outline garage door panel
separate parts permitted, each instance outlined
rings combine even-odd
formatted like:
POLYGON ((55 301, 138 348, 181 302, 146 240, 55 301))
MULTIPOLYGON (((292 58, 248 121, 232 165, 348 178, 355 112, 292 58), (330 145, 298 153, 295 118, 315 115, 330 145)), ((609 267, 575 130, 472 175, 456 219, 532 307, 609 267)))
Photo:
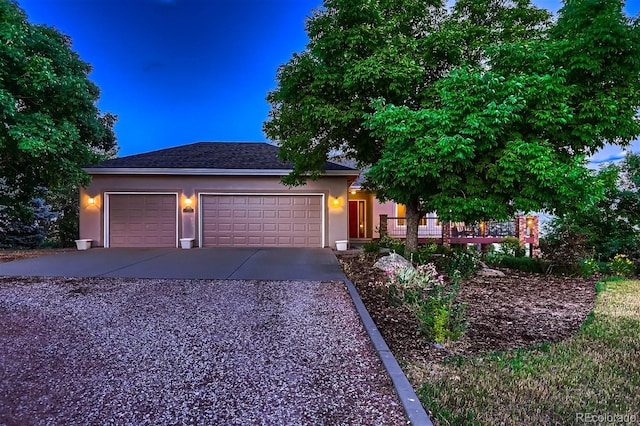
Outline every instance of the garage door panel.
POLYGON ((321 226, 318 224, 309 224, 308 227, 308 231, 314 233, 319 233, 321 230, 321 226))
POLYGON ((228 195, 203 195, 201 199, 202 231, 203 246, 250 246, 254 247, 283 246, 317 247, 322 245, 322 196, 268 195, 239 195, 231 202, 228 195), (221 200, 227 204, 232 203, 233 207, 232 217, 222 217, 227 214, 221 200))
POLYGON ((263 226, 263 230, 266 232, 277 232, 277 224, 271 223, 264 223, 263 226))
POLYGON ((177 205, 176 195, 167 194, 109 194, 109 220, 108 227, 110 247, 176 247, 177 225, 176 217, 177 205))
POLYGON ((280 245, 287 246, 291 246, 293 241, 292 237, 288 236, 278 236, 277 238, 279 246, 280 245))
POLYGON ((291 224, 286 224, 278 224, 278 232, 290 232, 292 231, 292 227, 291 224))
POLYGON ((306 219, 307 217, 307 212, 305 211, 294 211, 293 214, 293 218, 296 219, 306 219))

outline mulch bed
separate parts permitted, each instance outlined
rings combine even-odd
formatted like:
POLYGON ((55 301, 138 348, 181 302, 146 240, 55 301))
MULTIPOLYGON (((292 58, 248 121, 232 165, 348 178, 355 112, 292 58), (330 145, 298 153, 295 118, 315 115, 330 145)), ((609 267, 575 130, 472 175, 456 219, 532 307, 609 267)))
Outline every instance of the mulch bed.
POLYGON ((56 254, 64 252, 73 251, 78 250, 75 248, 53 248, 51 249, 26 249, 22 250, 14 249, 0 249, 0 263, 13 261, 50 255, 56 254))
MULTIPOLYGON (((397 359, 415 359, 427 361, 437 361, 449 355, 472 355, 480 353, 521 348, 546 342, 557 342, 570 336, 577 331, 593 308, 596 294, 595 289, 596 278, 587 279, 536 274, 504 269, 506 277, 487 277, 475 276, 463 282, 458 300, 467 304, 466 312, 468 323, 466 332, 458 342, 449 343, 440 349, 417 334, 418 322, 406 307, 389 307, 383 287, 384 274, 372 266, 377 256, 365 255, 358 251, 336 252, 346 274, 356 287, 366 307, 397 359)), ((14 250, 0 250, 0 263, 74 250, 68 249, 14 250)))
POLYGON ((468 356, 488 352, 521 348, 546 342, 557 342, 570 336, 577 331, 593 308, 596 294, 595 287, 596 279, 587 279, 536 274, 504 269, 505 277, 487 277, 475 276, 462 283, 458 300, 467 304, 466 315, 468 323, 467 330, 459 341, 436 347, 417 333, 418 322, 410 311, 403 307, 389 307, 383 287, 384 277, 383 272, 372 268, 376 256, 361 254, 357 252, 339 254, 339 259, 348 277, 353 282, 369 312, 395 356, 400 360, 419 360, 425 362, 437 362, 450 355, 468 356))

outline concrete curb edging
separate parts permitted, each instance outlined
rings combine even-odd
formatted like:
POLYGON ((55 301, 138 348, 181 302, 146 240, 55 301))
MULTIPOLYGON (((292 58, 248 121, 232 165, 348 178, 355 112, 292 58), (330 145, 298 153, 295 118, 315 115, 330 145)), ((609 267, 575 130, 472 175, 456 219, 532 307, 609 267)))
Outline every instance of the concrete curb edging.
POLYGON ((434 426, 411 385, 405 375, 368 312, 351 280, 345 279, 345 284, 350 294, 358 313, 378 355, 392 380, 394 386, 409 420, 412 425, 419 426, 434 426))

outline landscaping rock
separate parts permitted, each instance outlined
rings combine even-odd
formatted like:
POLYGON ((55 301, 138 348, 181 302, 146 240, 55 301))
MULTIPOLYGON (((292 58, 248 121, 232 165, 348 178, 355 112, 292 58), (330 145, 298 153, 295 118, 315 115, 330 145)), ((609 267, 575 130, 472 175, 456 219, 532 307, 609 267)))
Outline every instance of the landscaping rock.
POLYGON ((476 275, 480 276, 489 277, 503 277, 506 275, 501 271, 489 268, 482 268, 476 272, 476 275))
POLYGON ((398 268, 398 267, 407 269, 408 268, 413 269, 412 263, 408 260, 401 256, 396 253, 391 253, 390 255, 380 258, 373 266, 383 271, 385 271, 398 268))

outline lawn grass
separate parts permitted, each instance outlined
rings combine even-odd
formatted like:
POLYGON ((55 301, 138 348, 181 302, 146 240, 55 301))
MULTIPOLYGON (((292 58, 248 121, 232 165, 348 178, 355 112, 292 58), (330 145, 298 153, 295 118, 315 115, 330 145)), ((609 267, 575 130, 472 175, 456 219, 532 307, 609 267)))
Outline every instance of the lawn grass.
MULTIPOLYGON (((579 332, 571 338, 556 344, 548 344, 526 349, 495 353, 469 358, 448 359, 440 368, 421 375, 425 380, 418 393, 424 405, 431 411, 434 422, 441 425, 468 425, 575 424, 640 423, 640 281, 625 280, 601 282, 595 308, 579 332)), ((415 371, 420 367, 413 365, 411 369, 415 371)))

